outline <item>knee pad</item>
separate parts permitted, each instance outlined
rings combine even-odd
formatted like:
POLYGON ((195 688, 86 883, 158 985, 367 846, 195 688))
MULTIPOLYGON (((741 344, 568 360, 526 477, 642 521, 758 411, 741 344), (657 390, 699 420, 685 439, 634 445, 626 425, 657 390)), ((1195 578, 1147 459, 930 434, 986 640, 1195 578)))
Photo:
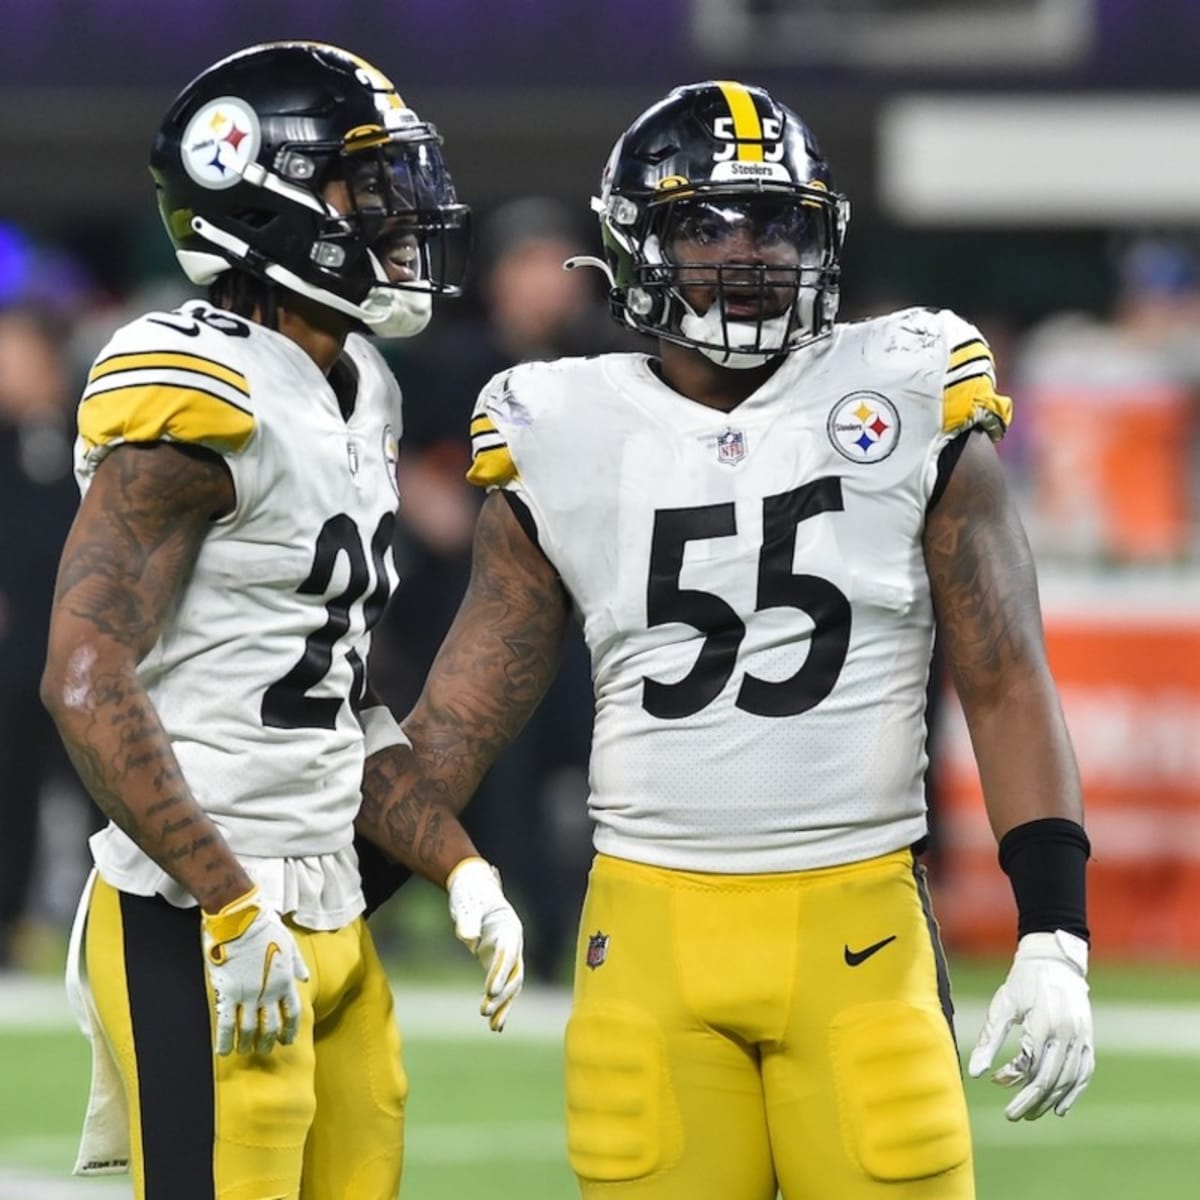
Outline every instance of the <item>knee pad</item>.
POLYGON ((603 1182, 628 1181, 647 1175, 678 1156, 681 1135, 667 1071, 666 1056, 661 1033, 650 1018, 633 1009, 614 1005, 585 1004, 578 1006, 568 1022, 565 1041, 567 1155, 573 1171, 581 1178, 603 1182))
POLYGON ((954 1169, 970 1159, 969 1123, 957 1056, 945 1017, 940 1011, 893 1000, 853 1007, 838 1015, 831 1028, 831 1051, 840 1121, 848 1151, 870 1177, 885 1183, 924 1179, 954 1169))

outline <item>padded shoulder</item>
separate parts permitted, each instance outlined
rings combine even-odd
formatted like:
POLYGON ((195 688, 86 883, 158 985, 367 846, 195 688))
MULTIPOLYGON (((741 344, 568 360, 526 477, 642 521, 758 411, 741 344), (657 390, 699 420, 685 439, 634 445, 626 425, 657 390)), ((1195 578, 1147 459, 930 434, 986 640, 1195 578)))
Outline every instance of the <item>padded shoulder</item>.
POLYGON ((950 310, 941 310, 936 315, 942 327, 942 352, 944 356, 942 379, 942 426, 945 433, 954 435, 970 427, 979 426, 994 440, 1002 438, 1011 424, 1013 409, 1011 398, 997 393, 994 361, 991 349, 977 328, 950 310))
POLYGON ((220 453, 237 453, 247 444, 255 429, 250 386, 240 364, 252 331, 249 323, 199 304, 172 312, 146 314, 117 331, 92 364, 78 410, 79 431, 90 451, 107 449, 122 442, 148 442, 166 440, 205 446, 220 453))
POLYGON ((472 464, 467 476, 468 481, 480 487, 501 487, 519 478, 518 463, 513 450, 514 437, 519 438, 522 430, 553 418, 572 397, 580 397, 585 393, 592 378, 600 372, 600 360, 591 358, 566 358, 547 362, 526 363, 501 372, 492 378, 481 391, 475 405, 470 425, 472 464))

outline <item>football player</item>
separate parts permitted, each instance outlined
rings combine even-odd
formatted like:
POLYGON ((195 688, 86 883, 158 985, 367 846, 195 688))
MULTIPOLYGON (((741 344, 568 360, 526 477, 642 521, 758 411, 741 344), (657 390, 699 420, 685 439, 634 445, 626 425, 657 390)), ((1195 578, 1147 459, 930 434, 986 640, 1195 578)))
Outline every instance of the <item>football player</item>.
POLYGON ((1016 1023, 1021 1047, 996 1078, 1018 1089, 1006 1112, 1012 1120, 1067 1113, 1089 1081, 1093 1063, 1084 885, 1087 854, 1077 770, 1045 655, 1033 564, 993 447, 1012 416, 980 331, 951 312, 915 308, 855 324, 837 323, 839 262, 849 211, 808 128, 763 90, 725 81, 678 88, 639 117, 615 145, 596 202, 607 272, 617 320, 657 338, 657 351, 525 365, 499 375, 482 393, 472 421, 473 482, 492 490, 481 510, 470 589, 405 729, 413 748, 391 783, 366 797, 361 823, 396 843, 454 812, 545 690, 568 617, 581 619, 592 657, 596 701, 590 799, 597 851, 580 928, 573 1009, 565 1038, 568 1156, 587 1200, 824 1200, 965 1200, 974 1195, 970 1135, 952 1023, 947 971, 918 854, 924 838, 925 690, 936 621, 970 729, 1002 864, 1012 881, 1018 914, 1016 961, 992 1004, 969 1070, 983 1073, 1016 1023))
MULTIPOLYGON (((368 642, 396 581, 391 547, 398 500, 399 389, 364 334, 412 337, 428 323, 433 296, 458 294, 468 213, 457 201, 436 134, 369 62, 326 44, 283 42, 251 47, 210 67, 179 94, 158 129, 150 159, 162 216, 183 270, 210 298, 141 317, 118 331, 93 364, 78 411, 77 475, 84 498, 62 555, 42 692, 82 778, 112 823, 92 840, 95 863, 73 932, 69 993, 93 1045, 93 1087, 77 1172, 132 1171, 137 1200, 394 1200, 401 1176, 406 1082, 389 986, 366 925, 353 825, 374 757, 404 741, 396 721, 364 695, 368 642)), ((489 971, 483 1012, 498 1029, 521 982, 521 926, 493 875, 455 823, 445 834, 451 915, 489 971)))

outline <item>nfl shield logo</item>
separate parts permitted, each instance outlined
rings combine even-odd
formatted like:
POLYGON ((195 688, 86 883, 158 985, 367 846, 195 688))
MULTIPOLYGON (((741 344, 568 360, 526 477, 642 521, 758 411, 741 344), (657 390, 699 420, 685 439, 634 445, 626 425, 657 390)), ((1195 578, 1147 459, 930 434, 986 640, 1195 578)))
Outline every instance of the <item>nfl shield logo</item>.
POLYGON ((729 465, 735 465, 744 458, 746 451, 746 442, 744 434, 740 431, 729 428, 717 436, 717 456, 719 462, 729 465))
POLYGON ((609 935, 597 930, 596 933, 589 935, 585 961, 588 968, 594 970, 604 963, 606 959, 609 940, 609 935))

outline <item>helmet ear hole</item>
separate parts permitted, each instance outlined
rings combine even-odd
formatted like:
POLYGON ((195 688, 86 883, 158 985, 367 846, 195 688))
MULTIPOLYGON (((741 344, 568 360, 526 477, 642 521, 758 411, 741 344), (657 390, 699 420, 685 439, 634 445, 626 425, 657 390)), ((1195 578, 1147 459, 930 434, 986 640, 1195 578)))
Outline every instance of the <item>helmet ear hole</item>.
POLYGON ((251 208, 242 208, 231 211, 230 215, 233 220, 249 229, 259 231, 263 230, 275 220, 279 214, 267 210, 251 208))

